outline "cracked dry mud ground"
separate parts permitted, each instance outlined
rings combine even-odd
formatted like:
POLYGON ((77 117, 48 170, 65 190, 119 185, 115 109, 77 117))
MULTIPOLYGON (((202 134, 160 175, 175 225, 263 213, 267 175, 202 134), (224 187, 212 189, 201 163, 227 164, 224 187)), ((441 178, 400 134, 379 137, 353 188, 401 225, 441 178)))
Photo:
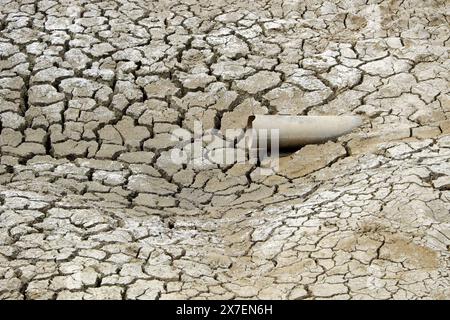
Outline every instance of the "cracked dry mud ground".
POLYGON ((450 299, 450 188, 449 7, 444 1, 251 1, 151 1, 137 0, 91 1, 22 1, 0 0, 0 150, 0 299, 212 299, 216 298, 351 299, 450 299), (225 167, 176 165, 168 161, 168 149, 174 146, 169 133, 178 127, 191 129, 196 119, 206 128, 223 129, 243 126, 249 114, 306 115, 361 114, 365 125, 333 142, 306 146, 282 160, 278 175, 260 176, 257 167, 243 163, 225 167))

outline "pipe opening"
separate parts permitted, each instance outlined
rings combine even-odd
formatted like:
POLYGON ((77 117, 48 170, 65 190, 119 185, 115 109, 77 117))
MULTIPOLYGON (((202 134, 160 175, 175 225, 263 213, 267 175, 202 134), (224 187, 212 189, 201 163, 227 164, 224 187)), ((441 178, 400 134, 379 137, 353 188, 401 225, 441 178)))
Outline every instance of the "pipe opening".
POLYGON ((254 121, 256 117, 255 115, 252 115, 248 117, 247 123, 247 127, 245 128, 250 129, 251 129, 253 124, 253 120, 254 121))

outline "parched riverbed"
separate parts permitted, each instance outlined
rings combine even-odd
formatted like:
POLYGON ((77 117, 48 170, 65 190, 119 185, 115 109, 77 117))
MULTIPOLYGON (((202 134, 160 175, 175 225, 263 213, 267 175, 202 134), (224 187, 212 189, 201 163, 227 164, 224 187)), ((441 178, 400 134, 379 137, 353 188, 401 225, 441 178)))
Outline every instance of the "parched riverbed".
MULTIPOLYGON (((450 112, 449 1, 337 1, 127 0, 93 1, 86 0, 28 1, 0 0, 0 299, 255 299, 450 299, 450 112), (259 164, 245 163, 218 165, 212 161, 184 164, 171 162, 170 151, 178 146, 170 134, 179 128, 192 132, 197 121, 206 129, 224 130, 245 127, 248 116, 255 114, 324 115, 361 115, 364 125, 332 142, 306 146, 280 159, 280 168, 275 174, 261 175, 259 164)), ((205 158, 224 146, 220 143, 205 148, 205 158)))

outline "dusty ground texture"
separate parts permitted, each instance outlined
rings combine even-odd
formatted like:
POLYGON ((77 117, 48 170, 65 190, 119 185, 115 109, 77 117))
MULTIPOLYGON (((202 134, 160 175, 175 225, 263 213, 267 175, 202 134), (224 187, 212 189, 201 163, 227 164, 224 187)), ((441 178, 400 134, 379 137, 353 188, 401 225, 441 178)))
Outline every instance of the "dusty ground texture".
POLYGON ((450 185, 449 6, 443 1, 264 1, 200 0, 155 1, 133 0, 95 1, 22 1, 0 0, 0 117, 1 121, 0 210, 0 299, 132 299, 213 298, 353 299, 363 298, 392 299, 450 298, 450 185), (336 141, 305 147, 283 160, 278 175, 260 176, 255 165, 176 165, 168 161, 168 148, 175 146, 168 133, 177 128, 191 129, 197 119, 207 128, 223 129, 243 126, 249 113, 306 115, 361 114, 365 120, 362 127, 336 141))

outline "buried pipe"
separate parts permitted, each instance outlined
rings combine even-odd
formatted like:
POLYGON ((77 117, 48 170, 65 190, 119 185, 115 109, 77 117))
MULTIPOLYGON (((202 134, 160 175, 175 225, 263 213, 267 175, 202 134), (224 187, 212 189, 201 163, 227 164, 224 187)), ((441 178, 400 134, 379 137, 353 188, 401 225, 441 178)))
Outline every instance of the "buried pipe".
POLYGON ((247 130, 250 134, 247 141, 249 148, 253 149, 262 148, 270 148, 273 142, 272 139, 278 139, 278 147, 281 149, 291 149, 309 144, 318 144, 326 141, 331 140, 350 132, 355 128, 362 124, 362 119, 357 116, 301 116, 279 115, 253 115, 248 117, 247 130), (276 131, 276 136, 270 133, 276 131))

